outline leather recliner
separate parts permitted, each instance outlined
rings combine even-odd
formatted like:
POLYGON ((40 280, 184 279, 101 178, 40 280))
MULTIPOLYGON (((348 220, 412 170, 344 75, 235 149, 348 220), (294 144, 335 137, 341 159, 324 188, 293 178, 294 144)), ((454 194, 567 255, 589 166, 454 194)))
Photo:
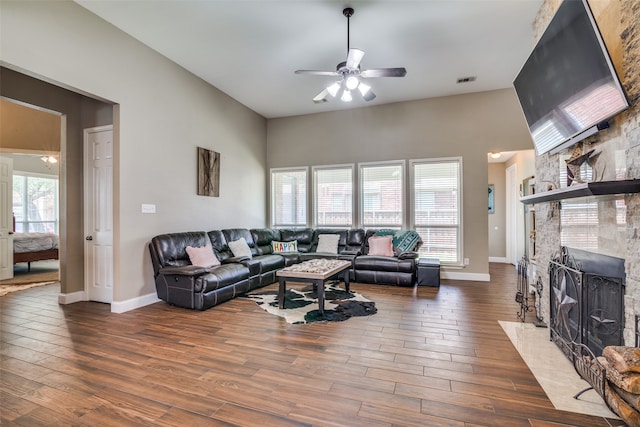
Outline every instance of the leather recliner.
POLYGON ((170 304, 190 309, 203 310, 235 297, 250 290, 249 268, 239 263, 230 263, 210 268, 196 267, 191 264, 186 250, 186 246, 201 247, 211 243, 206 232, 182 232, 155 236, 150 242, 149 247, 154 273, 155 283, 158 297, 170 304))
POLYGON ((375 234, 377 230, 367 230, 362 248, 362 255, 356 257, 353 262, 354 282, 396 285, 401 286, 413 286, 416 282, 416 277, 417 261, 419 257, 417 250, 422 243, 420 240, 413 251, 401 253, 392 257, 369 255, 369 238, 375 234))

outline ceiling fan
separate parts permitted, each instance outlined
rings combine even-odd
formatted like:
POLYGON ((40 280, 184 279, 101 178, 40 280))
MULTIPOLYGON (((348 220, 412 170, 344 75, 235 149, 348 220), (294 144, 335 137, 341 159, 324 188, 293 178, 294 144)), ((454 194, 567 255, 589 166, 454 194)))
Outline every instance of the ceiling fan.
POLYGON ((349 102, 353 99, 352 92, 357 89, 365 101, 372 101, 376 96, 372 91, 370 86, 363 82, 362 79, 378 77, 403 77, 407 74, 405 67, 393 68, 380 68, 361 70, 360 64, 365 52, 356 48, 350 48, 349 41, 349 25, 350 19, 354 12, 353 8, 348 7, 343 10, 343 14, 347 19, 347 60, 338 64, 335 71, 305 70, 296 70, 294 74, 302 74, 339 77, 339 79, 328 86, 312 99, 316 103, 328 102, 329 97, 339 97, 344 102, 349 102))

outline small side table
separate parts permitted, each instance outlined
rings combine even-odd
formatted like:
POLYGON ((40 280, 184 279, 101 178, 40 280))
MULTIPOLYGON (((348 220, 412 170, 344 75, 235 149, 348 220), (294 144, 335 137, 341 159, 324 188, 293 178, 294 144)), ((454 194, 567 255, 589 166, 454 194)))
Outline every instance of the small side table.
POLYGON ((417 264, 417 285, 421 286, 440 287, 440 260, 431 258, 419 258, 417 264))

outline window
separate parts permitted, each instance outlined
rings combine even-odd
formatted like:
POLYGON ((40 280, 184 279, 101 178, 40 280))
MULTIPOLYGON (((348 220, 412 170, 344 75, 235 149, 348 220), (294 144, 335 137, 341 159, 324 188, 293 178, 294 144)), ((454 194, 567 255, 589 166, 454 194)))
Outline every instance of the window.
POLYGON ((387 162, 381 163, 359 164, 360 203, 360 222, 364 228, 394 228, 399 229, 403 227, 404 211, 404 162, 387 162))
POLYGON ((337 165, 339 166, 319 167, 313 167, 314 181, 314 223, 316 227, 352 227, 354 223, 353 216, 353 180, 354 170, 353 165, 337 165))
POLYGON ((423 244, 420 250, 420 257, 438 258, 444 264, 461 264, 462 253, 461 218, 461 158, 456 158, 411 162, 412 176, 412 225, 422 238, 423 244))
POLYGON ((49 176, 14 172, 13 177, 13 213, 15 220, 15 226, 16 232, 27 233, 51 233, 58 234, 58 178, 49 176))
POLYGON ((307 168, 294 168, 290 169, 271 169, 271 222, 274 227, 301 226, 306 226, 307 222, 307 168))

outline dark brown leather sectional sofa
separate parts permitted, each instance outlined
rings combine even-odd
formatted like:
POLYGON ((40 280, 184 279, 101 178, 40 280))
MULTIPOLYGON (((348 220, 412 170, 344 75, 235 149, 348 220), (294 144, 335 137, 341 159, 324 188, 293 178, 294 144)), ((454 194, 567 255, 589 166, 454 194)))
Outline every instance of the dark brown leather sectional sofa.
POLYGON ((412 250, 392 256, 369 256, 368 238, 375 234, 376 230, 350 229, 280 229, 264 228, 256 229, 234 228, 204 232, 182 232, 158 235, 152 238, 149 247, 158 297, 170 304, 186 308, 204 310, 254 289, 268 285, 277 281, 276 272, 286 266, 314 258, 337 258, 351 261, 350 280, 356 282, 405 286, 412 286, 416 283, 417 251, 423 241, 418 241, 412 250), (187 246, 200 247, 210 244, 221 265, 209 268, 192 266, 186 251, 187 246), (322 234, 339 234, 338 254, 317 252, 318 238, 322 234), (236 258, 226 244, 243 237, 251 250, 252 258, 236 258), (298 251, 290 253, 273 253, 271 241, 291 242, 296 240, 298 251))

